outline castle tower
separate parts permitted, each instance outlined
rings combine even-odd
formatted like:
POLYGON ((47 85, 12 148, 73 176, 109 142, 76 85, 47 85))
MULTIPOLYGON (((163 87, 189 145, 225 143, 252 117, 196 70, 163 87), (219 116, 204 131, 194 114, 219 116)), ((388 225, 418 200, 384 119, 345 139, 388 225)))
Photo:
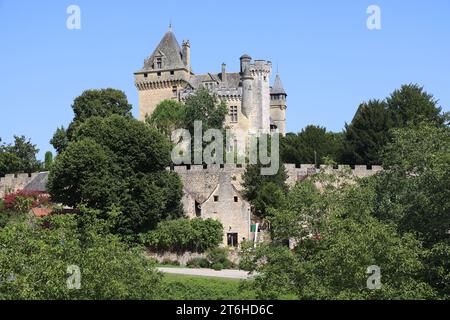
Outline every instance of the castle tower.
POLYGON ((144 120, 147 115, 151 115, 158 104, 164 100, 179 100, 179 93, 189 84, 189 80, 192 73, 190 63, 190 45, 189 41, 183 41, 183 48, 182 50, 170 26, 166 33, 153 53, 149 58, 145 59, 143 68, 135 73, 135 84, 138 90, 139 102, 140 120, 144 120))
POLYGON ((265 133, 268 133, 270 130, 270 77, 272 66, 270 62, 263 60, 256 60, 251 66, 251 71, 254 78, 253 85, 254 89, 253 92, 253 106, 255 118, 250 121, 251 129, 256 130, 260 130, 265 133))
POLYGON ((242 106, 241 108, 243 115, 249 118, 252 116, 253 106, 253 81, 254 79, 250 72, 249 66, 248 68, 247 66, 243 73, 241 78, 242 82, 242 106))
POLYGON ((278 132, 284 136, 286 135, 286 112, 287 106, 286 101, 287 95, 283 87, 279 74, 277 74, 275 80, 274 84, 270 92, 270 114, 272 121, 272 128, 278 129, 278 132))

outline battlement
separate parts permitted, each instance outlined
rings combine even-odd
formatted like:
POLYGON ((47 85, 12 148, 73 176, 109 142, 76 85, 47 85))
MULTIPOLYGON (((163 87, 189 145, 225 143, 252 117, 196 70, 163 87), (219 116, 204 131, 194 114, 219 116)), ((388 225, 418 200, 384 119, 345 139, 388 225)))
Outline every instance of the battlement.
POLYGON ((3 177, 0 177, 0 198, 3 198, 6 194, 20 190, 46 191, 45 187, 48 179, 48 172, 43 172, 39 173, 35 173, 27 174, 29 173, 12 174, 8 174, 3 177))
POLYGON ((267 75, 271 73, 272 69, 272 64, 270 61, 262 60, 255 60, 254 63, 249 65, 249 69, 253 77, 254 76, 260 74, 267 75))
MULTIPOLYGON (((374 175, 383 170, 382 166, 356 165, 357 166, 344 165, 328 166, 322 165, 318 168, 313 164, 304 164, 300 165, 290 164, 284 164, 288 174, 288 183, 293 185, 297 181, 302 180, 303 177, 312 175, 321 171, 325 171, 331 174, 341 172, 347 170, 353 176, 361 178, 374 175)), ((237 165, 239 164, 225 164, 221 165, 217 164, 211 165, 193 165, 175 166, 167 169, 167 170, 176 172, 182 175, 194 174, 205 173, 203 174, 226 173, 233 175, 242 175, 245 171, 247 164, 237 165)))

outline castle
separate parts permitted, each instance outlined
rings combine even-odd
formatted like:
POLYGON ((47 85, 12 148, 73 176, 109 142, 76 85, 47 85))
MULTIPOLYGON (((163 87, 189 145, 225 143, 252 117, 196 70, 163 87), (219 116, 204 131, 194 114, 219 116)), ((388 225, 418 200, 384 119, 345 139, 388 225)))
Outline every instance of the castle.
MULTIPOLYGON (((272 66, 270 62, 261 60, 252 61, 251 56, 243 55, 240 59, 240 72, 227 73, 225 64, 222 65, 222 72, 218 74, 195 75, 192 71, 190 63, 190 44, 185 40, 180 47, 171 29, 169 29, 152 55, 145 61, 143 69, 135 73, 135 83, 139 93, 140 120, 144 120, 146 115, 150 115, 162 100, 173 99, 182 102, 201 87, 206 88, 227 104, 229 112, 225 125, 240 130, 247 135, 257 134, 258 131, 277 131, 284 135, 285 131, 286 92, 283 88, 280 77, 276 76, 273 87, 269 85, 272 66)), ((185 215, 190 218, 198 217, 218 219, 224 227, 223 245, 228 246, 237 246, 245 239, 251 240, 255 237, 253 225, 259 221, 252 214, 250 205, 242 196, 242 178, 246 165, 227 164, 177 166, 166 169, 176 172, 180 177, 184 185, 182 202, 185 215)), ((6 194, 20 189, 45 191, 49 173, 36 173, 32 174, 7 175, 0 178, 0 198, 6 194)), ((320 167, 306 164, 299 166, 292 164, 285 164, 288 177, 287 183, 291 186, 324 169, 335 175, 348 166, 338 166, 334 168, 320 167)), ((378 166, 369 167, 356 165, 350 172, 355 177, 367 177, 378 173, 382 168, 378 166)))
POLYGON ((227 105, 228 111, 225 125, 231 129, 238 130, 248 135, 255 135, 259 132, 272 132, 277 131, 284 136, 286 132, 286 101, 287 95, 284 89, 280 78, 277 73, 273 87, 270 86, 270 78, 272 71, 272 65, 270 61, 260 60, 253 61, 249 55, 245 54, 240 57, 240 72, 227 72, 226 64, 222 64, 221 73, 194 74, 191 65, 190 41, 183 41, 181 48, 170 26, 168 30, 151 56, 145 60, 143 68, 135 73, 135 84, 138 90, 140 120, 144 120, 147 115, 151 115, 158 104, 164 100, 174 100, 182 102, 199 89, 204 88, 208 89, 227 105))

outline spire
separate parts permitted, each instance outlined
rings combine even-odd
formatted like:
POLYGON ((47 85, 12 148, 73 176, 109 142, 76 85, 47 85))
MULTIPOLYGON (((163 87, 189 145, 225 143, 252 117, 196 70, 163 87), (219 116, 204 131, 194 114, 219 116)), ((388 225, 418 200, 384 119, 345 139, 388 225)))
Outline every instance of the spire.
POLYGON ((168 70, 169 69, 173 69, 184 68, 185 64, 182 60, 182 53, 181 48, 172 30, 172 25, 170 22, 169 29, 166 33, 153 53, 150 58, 146 60, 146 64, 145 68, 151 69, 152 64, 157 70, 157 62, 159 58, 162 63, 162 69, 168 70))
POLYGON ((173 32, 173 29, 172 22, 170 19, 168 30, 168 32, 173 32))
POLYGON ((287 95, 285 91, 280 77, 278 73, 277 73, 273 87, 271 89, 271 94, 280 94, 287 95))

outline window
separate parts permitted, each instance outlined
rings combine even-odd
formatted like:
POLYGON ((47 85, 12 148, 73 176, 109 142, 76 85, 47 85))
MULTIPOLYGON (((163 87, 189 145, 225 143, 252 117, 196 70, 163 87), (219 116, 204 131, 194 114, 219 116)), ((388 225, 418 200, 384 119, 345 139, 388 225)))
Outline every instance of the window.
POLYGON ((157 58, 157 68, 160 69, 162 68, 162 58, 157 58))
POLYGON ((202 213, 201 206, 199 202, 195 201, 195 213, 197 217, 201 217, 202 213))
POLYGON ((174 71, 172 71, 174 70, 170 71, 170 75, 174 75, 174 71))
POLYGON ((157 75, 159 78, 161 76, 161 72, 158 72, 157 75))
POLYGON ((236 196, 234 196, 234 202, 237 203, 238 201, 238 197, 236 196))
POLYGON ((218 202, 219 200, 219 196, 214 196, 214 202, 218 202))
POLYGON ((231 106, 230 109, 230 120, 233 124, 234 123, 238 122, 238 111, 237 106, 231 106))
POLYGON ((172 95, 175 99, 178 95, 178 93, 177 86, 173 86, 172 89, 172 95))
POLYGON ((233 247, 238 247, 238 233, 228 233, 227 236, 227 242, 228 246, 233 247))
POLYGON ((146 72, 144 75, 144 78, 147 78, 148 76, 148 74, 146 72))

